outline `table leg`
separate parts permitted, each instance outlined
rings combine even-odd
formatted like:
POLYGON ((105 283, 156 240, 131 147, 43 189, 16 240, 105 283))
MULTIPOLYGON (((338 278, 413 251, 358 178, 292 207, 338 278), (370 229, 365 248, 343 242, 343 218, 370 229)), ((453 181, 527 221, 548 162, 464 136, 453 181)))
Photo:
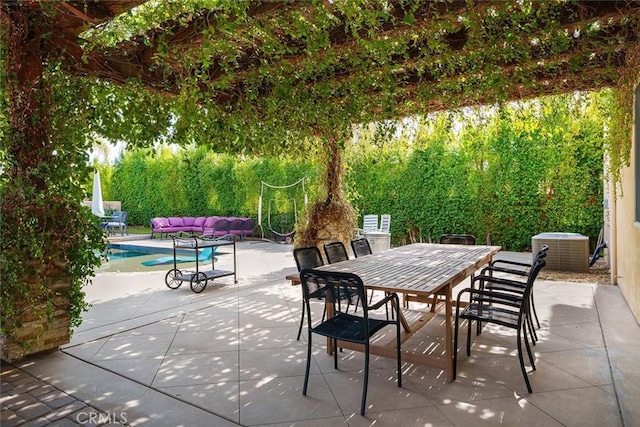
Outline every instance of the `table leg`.
MULTIPOLYGON (((402 309, 400 307, 399 313, 401 325, 406 333, 411 333, 412 331, 410 326, 403 313, 402 309)), ((394 299, 390 302, 392 303, 392 307, 395 308, 396 303, 394 299)))
MULTIPOLYGON (((325 297, 326 310, 326 314, 327 318, 331 318, 335 315, 333 303, 329 297, 327 297, 326 299, 325 297)), ((329 338, 326 339, 326 343, 327 354, 332 355, 334 351, 338 349, 334 349, 333 342, 333 340, 329 338)))
POLYGON ((453 375, 453 351, 457 351, 453 347, 453 328, 452 324, 453 320, 452 317, 453 313, 452 306, 452 286, 448 285, 445 289, 445 347, 446 369, 447 379, 450 383, 454 380, 453 375))

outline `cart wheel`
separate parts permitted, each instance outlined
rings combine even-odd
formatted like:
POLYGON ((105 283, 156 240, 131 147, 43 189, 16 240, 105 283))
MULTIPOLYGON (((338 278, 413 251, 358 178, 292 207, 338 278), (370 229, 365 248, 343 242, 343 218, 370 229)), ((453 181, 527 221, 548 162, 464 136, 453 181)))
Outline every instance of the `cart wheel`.
POLYGON ((205 273, 201 272, 200 272, 193 275, 191 280, 190 283, 191 290, 196 293, 200 293, 201 292, 205 289, 207 282, 207 277, 205 273))
POLYGON ((175 268, 168 271, 165 277, 165 282, 168 287, 172 289, 176 289, 180 287, 182 283, 182 281, 177 279, 177 277, 181 275, 181 271, 175 268))

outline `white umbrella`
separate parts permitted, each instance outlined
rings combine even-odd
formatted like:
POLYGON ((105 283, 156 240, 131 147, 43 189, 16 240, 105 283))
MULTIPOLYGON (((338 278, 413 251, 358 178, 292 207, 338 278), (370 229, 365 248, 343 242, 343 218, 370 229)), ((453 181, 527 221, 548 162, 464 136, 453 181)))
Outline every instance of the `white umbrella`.
POLYGON ((104 217, 104 211, 102 195, 100 179, 99 173, 96 169, 94 176, 93 186, 92 203, 92 213, 100 217, 104 217))

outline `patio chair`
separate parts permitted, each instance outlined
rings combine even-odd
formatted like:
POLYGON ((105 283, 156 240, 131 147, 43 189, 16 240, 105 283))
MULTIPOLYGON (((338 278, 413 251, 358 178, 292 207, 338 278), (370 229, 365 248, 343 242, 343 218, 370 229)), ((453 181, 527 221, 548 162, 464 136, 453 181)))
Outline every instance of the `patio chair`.
POLYGON ((476 245, 476 240, 475 236, 468 234, 444 234, 440 236, 439 243, 442 244, 455 244, 472 245, 476 245))
POLYGON ((126 224, 128 212, 124 211, 117 211, 112 214, 111 219, 103 225, 105 229, 110 235, 115 235, 115 228, 118 228, 122 237, 125 232, 128 236, 127 222, 126 224))
POLYGON ((363 216, 363 227, 359 229, 357 235, 360 236, 364 236, 365 233, 370 232, 379 232, 378 223, 379 220, 377 215, 368 214, 363 216))
MULTIPOLYGON (((309 246, 307 247, 301 247, 293 249, 293 255, 299 272, 303 269, 310 269, 324 265, 324 263, 319 249, 315 246, 309 246)), ((303 297, 302 306, 302 315, 297 336, 299 342, 305 317, 306 304, 303 297)))
POLYGON ((382 232, 386 233, 390 233, 390 224, 391 218, 390 214, 382 214, 381 216, 380 227, 379 231, 382 232))
MULTIPOLYGON (((530 275, 531 266, 536 264, 539 259, 544 259, 547 254, 548 246, 544 245, 536 255, 533 262, 531 264, 507 260, 495 260, 488 266, 482 269, 479 277, 487 275, 493 277, 493 272, 499 272, 506 273, 526 278, 530 275), (496 266, 496 264, 504 264, 515 268, 509 268, 496 266)), ((498 283, 491 281, 485 281, 480 279, 479 282, 483 289, 489 289, 522 294, 526 286, 526 281, 514 279, 507 279, 498 283)), ((530 298, 528 310, 527 322, 534 346, 538 339, 537 334, 533 325, 533 319, 535 319, 538 329, 541 327, 535 306, 533 288, 529 297, 530 298)), ((477 321, 477 335, 480 335, 482 330, 482 323, 477 321)))
POLYGON ((521 293, 516 293, 500 290, 497 286, 487 287, 487 283, 491 282, 495 285, 511 282, 504 279, 482 275, 476 277, 473 281, 484 281, 484 286, 480 285, 477 289, 473 287, 463 289, 458 295, 457 299, 454 332, 454 357, 453 376, 455 381, 457 370, 457 357, 459 324, 461 319, 467 319, 468 323, 466 353, 470 357, 471 345, 471 327, 473 321, 497 324, 517 331, 517 349, 521 370, 529 393, 533 392, 527 374, 522 353, 522 339, 523 337, 532 369, 536 369, 534 360, 528 340, 526 328, 527 317, 529 312, 528 308, 533 284, 540 270, 545 266, 544 258, 539 258, 532 267, 524 289, 521 293), (461 310, 461 306, 465 304, 461 301, 464 295, 469 295, 465 308, 461 310))
POLYGON ((218 237, 223 236, 229 234, 229 228, 230 222, 228 219, 224 218, 218 218, 213 224, 213 230, 212 232, 214 237, 218 237))
POLYGON ((351 247, 356 258, 359 257, 372 254, 372 250, 368 240, 363 237, 362 238, 358 238, 350 240, 351 247))
POLYGON ((360 411, 361 416, 365 414, 369 372, 370 346, 370 339, 381 330, 388 326, 395 326, 396 339, 398 387, 402 387, 401 351, 399 303, 397 294, 391 292, 382 300, 373 305, 367 304, 364 285, 359 276, 349 273, 328 272, 310 269, 302 269, 300 275, 307 315, 308 331, 307 356, 303 393, 306 397, 312 354, 312 334, 316 334, 329 338, 333 344, 334 368, 338 370, 338 340, 364 345, 365 353, 363 387, 360 411), (333 296, 341 293, 344 288, 356 293, 362 301, 362 315, 349 314, 341 311, 340 307, 333 296), (310 300, 322 296, 328 298, 333 302, 334 316, 319 322, 314 322, 309 304, 310 300), (396 312, 393 320, 369 317, 369 311, 378 309, 390 301, 396 312))
MULTIPOLYGON (((334 242, 324 243, 324 250, 327 261, 330 264, 348 260, 349 259, 347 251, 345 245, 339 241, 334 242)), ((355 307, 356 312, 359 305, 360 300, 358 294, 352 290, 346 290, 347 296, 347 312, 351 304, 353 298, 356 298, 355 307)))
POLYGON ((324 243, 324 250, 326 258, 328 263, 331 264, 349 259, 347 251, 345 245, 339 241, 334 242, 324 243))

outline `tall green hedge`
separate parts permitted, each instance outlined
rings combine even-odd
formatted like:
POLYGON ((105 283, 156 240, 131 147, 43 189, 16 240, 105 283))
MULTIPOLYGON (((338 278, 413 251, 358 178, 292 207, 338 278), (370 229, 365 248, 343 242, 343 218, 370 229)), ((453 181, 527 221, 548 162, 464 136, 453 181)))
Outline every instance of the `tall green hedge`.
MULTIPOLYGON (((411 240, 435 241, 443 233, 472 233, 480 243, 489 242, 517 251, 530 249, 532 236, 541 232, 578 232, 595 238, 599 232, 603 216, 603 144, 606 126, 606 98, 598 93, 559 96, 497 107, 439 114, 425 119, 360 129, 352 144, 346 144, 344 154, 346 173, 344 183, 347 195, 360 215, 390 213, 392 218, 391 230, 394 243, 405 243, 411 240)), ((284 159, 231 156, 216 153, 200 148, 167 149, 129 151, 114 167, 102 166, 106 199, 122 201, 123 209, 130 211, 130 223, 147 225, 154 216, 202 216, 217 215, 258 217, 258 202, 262 181, 283 186, 305 177, 309 200, 313 200, 322 186, 318 183, 320 166, 312 155, 305 159, 284 159)), ((300 213, 304 196, 299 187, 291 190, 267 190, 263 202, 263 218, 267 215, 269 200, 279 199, 286 202, 272 205, 275 215, 293 210, 286 200, 295 199, 300 213)))
MULTIPOLYGON (((100 165, 102 181, 104 200, 121 200, 123 210, 129 211, 129 225, 149 225, 151 218, 159 216, 237 216, 258 218, 258 208, 262 181, 278 186, 288 185, 304 177, 309 198, 313 197, 318 186, 316 182, 318 164, 312 160, 304 161, 249 157, 243 158, 210 152, 205 147, 174 150, 166 147, 156 150, 141 149, 129 151, 113 166, 100 165)), ((304 195, 300 186, 286 190, 274 190, 266 189, 263 212, 265 227, 269 199, 295 199, 298 215, 304 210, 304 195)))
POLYGON ((581 233, 596 238, 603 219, 603 144, 606 126, 601 94, 577 95, 559 96, 489 109, 441 114, 422 123, 416 123, 412 129, 416 135, 410 144, 401 143, 396 150, 387 147, 384 154, 374 142, 367 151, 360 148, 350 151, 348 181, 356 197, 354 203, 360 214, 387 213, 392 215, 391 231, 395 242, 407 242, 412 231, 414 239, 434 242, 443 233, 472 233, 481 242, 489 241, 506 249, 519 251, 530 249, 532 236, 548 231, 581 233))

